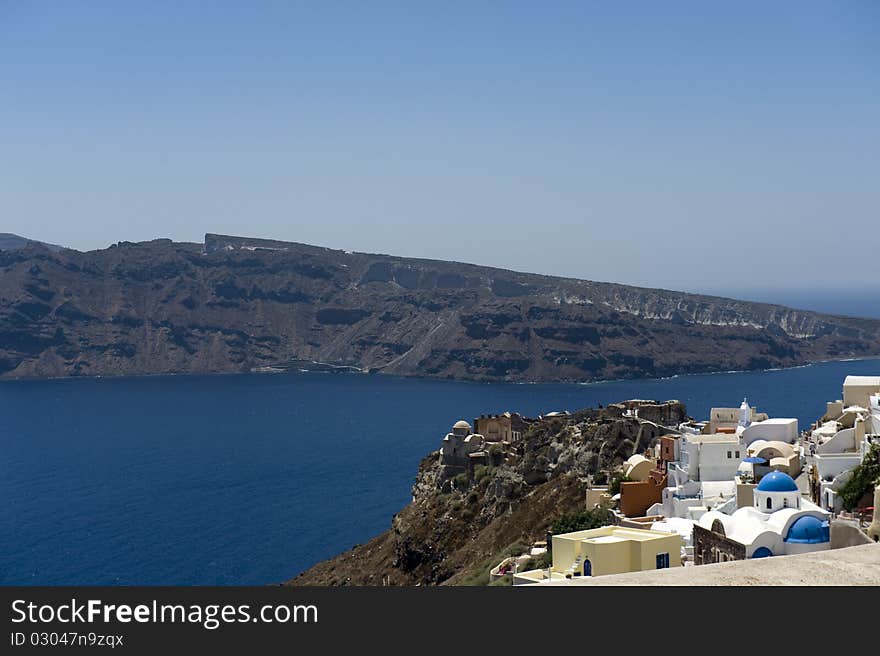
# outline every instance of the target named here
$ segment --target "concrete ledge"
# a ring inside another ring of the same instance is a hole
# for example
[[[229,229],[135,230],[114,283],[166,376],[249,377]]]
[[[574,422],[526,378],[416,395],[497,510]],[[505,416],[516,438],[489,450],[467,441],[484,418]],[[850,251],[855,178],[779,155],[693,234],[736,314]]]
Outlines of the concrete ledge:
[[[604,576],[572,579],[564,582],[545,582],[539,586],[644,586],[648,585],[665,586],[748,586],[752,585],[817,586],[880,586],[880,544],[869,544],[845,548],[795,555],[738,561]]]

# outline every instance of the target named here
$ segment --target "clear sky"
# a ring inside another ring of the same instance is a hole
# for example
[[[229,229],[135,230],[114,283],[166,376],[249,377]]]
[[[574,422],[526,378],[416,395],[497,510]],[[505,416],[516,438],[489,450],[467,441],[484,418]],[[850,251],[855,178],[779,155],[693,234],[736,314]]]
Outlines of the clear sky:
[[[0,230],[82,249],[161,237],[200,242],[205,231],[278,238],[353,250],[466,261],[536,272],[688,290],[866,287],[880,277],[880,2],[842,2],[349,2],[53,2],[0,0]]]

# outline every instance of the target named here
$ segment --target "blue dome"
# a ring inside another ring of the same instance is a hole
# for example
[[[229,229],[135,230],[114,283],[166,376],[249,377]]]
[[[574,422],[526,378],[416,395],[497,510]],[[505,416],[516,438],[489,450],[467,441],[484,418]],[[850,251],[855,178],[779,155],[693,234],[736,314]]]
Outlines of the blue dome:
[[[786,542],[811,544],[827,542],[830,540],[829,521],[823,521],[813,516],[806,515],[799,518],[792,524],[785,539]]]
[[[798,492],[798,487],[794,480],[788,475],[779,471],[772,471],[763,477],[757,487],[757,491],[768,492]]]

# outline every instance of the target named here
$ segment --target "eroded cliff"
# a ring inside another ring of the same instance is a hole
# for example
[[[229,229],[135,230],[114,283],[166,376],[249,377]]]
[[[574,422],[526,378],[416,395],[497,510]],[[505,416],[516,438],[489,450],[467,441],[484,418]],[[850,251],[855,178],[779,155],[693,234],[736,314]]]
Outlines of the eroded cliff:
[[[880,321],[837,317],[766,304],[513,272],[465,264],[354,253],[285,242],[207,235],[204,244],[174,243],[168,240],[119,244],[99,252],[53,251],[34,242],[0,254],[0,377],[233,372],[300,368],[313,361],[353,370],[433,377],[523,381],[581,381],[790,366],[817,360],[880,355]]]

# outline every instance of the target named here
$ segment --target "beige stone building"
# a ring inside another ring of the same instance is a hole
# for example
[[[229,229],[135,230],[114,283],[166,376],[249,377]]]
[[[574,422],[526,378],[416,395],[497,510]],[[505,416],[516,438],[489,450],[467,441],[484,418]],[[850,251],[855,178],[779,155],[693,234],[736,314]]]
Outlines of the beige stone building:
[[[527,422],[519,413],[512,413],[508,411],[501,414],[491,415],[482,415],[474,420],[474,432],[483,436],[487,442],[517,442],[522,438],[528,426]]]
[[[763,421],[769,418],[766,413],[759,413],[756,408],[750,407],[745,400],[739,408],[727,407],[715,407],[711,408],[710,413],[709,424],[703,431],[708,434],[727,433],[736,433],[737,426],[747,426],[751,423]]]

